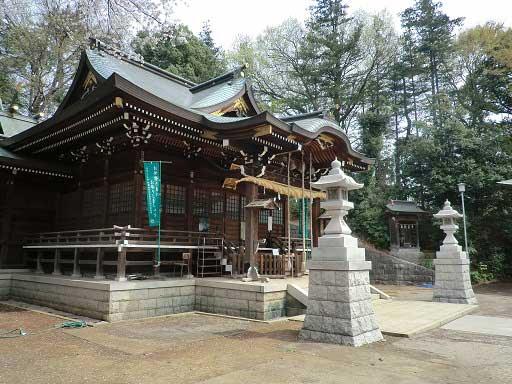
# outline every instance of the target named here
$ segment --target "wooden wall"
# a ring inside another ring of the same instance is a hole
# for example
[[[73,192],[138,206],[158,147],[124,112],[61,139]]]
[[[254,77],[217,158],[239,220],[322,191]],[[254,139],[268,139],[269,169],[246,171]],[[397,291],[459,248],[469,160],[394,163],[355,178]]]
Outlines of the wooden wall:
[[[28,174],[21,172],[15,175],[9,172],[1,171],[0,177],[0,267],[23,265],[21,245],[26,234],[35,232],[52,231],[55,227],[56,204],[58,193],[58,188],[60,181],[56,180],[49,182],[48,178]]]
[[[162,229],[198,231],[202,216],[208,217],[209,231],[223,233],[227,239],[238,244],[242,238],[241,223],[244,219],[245,189],[243,184],[235,191],[221,188],[226,174],[202,159],[185,159],[182,153],[173,155],[168,151],[131,149],[115,153],[107,157],[93,157],[79,166],[78,177],[73,180],[55,180],[45,177],[30,177],[3,172],[0,186],[0,264],[21,262],[21,244],[25,234],[48,231],[105,228],[115,225],[145,227],[149,224],[145,204],[144,178],[142,161],[169,161],[173,164],[164,163],[162,167],[163,192]],[[167,207],[168,189],[177,187],[184,192],[184,209],[178,213]],[[273,236],[286,236],[286,206],[283,200],[280,223],[274,220]],[[267,234],[267,222],[259,219],[259,238],[265,238]],[[273,197],[272,192],[260,190],[260,197]]]

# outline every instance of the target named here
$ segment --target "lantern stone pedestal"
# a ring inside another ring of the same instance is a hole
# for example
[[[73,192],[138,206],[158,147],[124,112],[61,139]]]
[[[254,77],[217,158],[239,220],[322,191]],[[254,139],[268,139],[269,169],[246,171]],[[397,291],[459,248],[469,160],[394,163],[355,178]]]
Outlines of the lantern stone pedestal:
[[[303,327],[299,334],[301,340],[359,346],[382,340],[383,338],[375,317],[372,304],[369,282],[369,272],[372,263],[365,260],[365,250],[358,247],[357,238],[350,235],[351,231],[343,219],[354,204],[348,201],[348,190],[361,188],[363,184],[358,184],[350,177],[345,175],[341,169],[341,163],[336,160],[332,164],[332,171],[312,185],[319,189],[327,191],[327,200],[320,205],[327,210],[327,214],[331,216],[331,220],[324,231],[325,235],[319,239],[319,246],[313,249],[312,260],[308,263],[309,273],[309,288],[307,309]]]
[[[435,265],[435,282],[433,292],[433,301],[440,302],[463,304],[477,304],[477,300],[472,289],[469,270],[470,262],[466,253],[462,251],[462,247],[458,243],[454,235],[458,228],[454,221],[462,216],[456,210],[452,209],[450,202],[447,200],[442,210],[433,216],[444,221],[440,228],[447,234],[440,249],[436,254]]]

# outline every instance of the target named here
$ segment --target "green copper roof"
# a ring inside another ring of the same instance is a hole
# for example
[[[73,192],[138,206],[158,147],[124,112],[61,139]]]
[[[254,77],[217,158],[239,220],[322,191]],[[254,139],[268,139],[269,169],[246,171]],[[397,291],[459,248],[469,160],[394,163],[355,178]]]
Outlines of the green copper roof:
[[[139,65],[123,60],[101,51],[95,50],[87,50],[86,53],[88,60],[98,74],[105,79],[109,78],[114,72],[120,76],[141,88],[156,95],[161,98],[178,106],[185,107],[191,103],[192,95],[188,89],[189,87],[170,77],[167,78],[158,73],[149,70],[141,64]]]
[[[0,158],[3,158],[15,160],[21,160],[22,158],[22,157],[1,147],[0,148]]]
[[[246,80],[243,78],[238,78],[205,90],[194,95],[194,101],[190,106],[191,108],[198,109],[211,107],[241,95],[245,89]]]
[[[340,126],[334,122],[328,119],[317,117],[315,118],[311,118],[293,121],[293,123],[301,128],[306,130],[310,132],[316,132],[320,129],[327,126],[338,130],[342,130]]]
[[[389,211],[399,213],[425,213],[427,212],[418,207],[416,202],[412,201],[394,200],[390,200],[386,207]]]
[[[0,137],[10,137],[22,132],[35,125],[37,123],[34,119],[14,113],[14,114],[0,110]]]
[[[240,117],[220,116],[207,113],[202,113],[201,111],[201,113],[204,117],[210,121],[217,123],[227,123],[245,120],[250,119],[250,117]]]
[[[177,106],[190,110],[203,109],[224,103],[241,94],[245,91],[246,80],[243,78],[219,80],[219,83],[211,85],[193,93],[190,89],[194,83],[152,66],[150,67],[142,63],[137,64],[136,62],[122,59],[103,51],[94,49],[90,50],[86,50],[87,57],[94,70],[105,80],[115,73],[141,88]]]

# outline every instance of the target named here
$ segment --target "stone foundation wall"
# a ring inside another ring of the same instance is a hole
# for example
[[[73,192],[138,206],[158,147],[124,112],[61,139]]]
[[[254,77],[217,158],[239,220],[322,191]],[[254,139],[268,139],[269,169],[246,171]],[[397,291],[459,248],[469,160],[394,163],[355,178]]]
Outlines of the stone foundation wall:
[[[250,318],[260,320],[269,320],[280,317],[286,316],[286,291],[270,292],[264,292],[262,286],[254,285],[247,285],[241,286],[236,284],[219,282],[213,282],[201,280],[196,280],[195,310],[211,313],[222,314],[232,316]]]
[[[246,284],[234,281],[228,282],[193,279],[158,281],[121,282],[80,280],[48,275],[5,273],[0,273],[0,299],[10,299],[48,307],[75,314],[108,321],[139,319],[157,316],[189,312],[194,310],[262,320],[270,320],[287,315],[287,306],[292,313],[297,306],[284,290],[273,291],[271,287],[260,284],[256,285]]]
[[[19,275],[13,276],[10,280],[2,279],[0,274],[0,288],[4,281],[10,281],[10,294],[4,298],[40,305],[75,314],[108,321],[139,319],[156,316],[194,311],[195,286],[193,280],[187,280],[168,282],[108,283],[72,280],[47,276],[29,276]]]
[[[167,282],[161,282],[113,283],[111,286],[109,311],[106,320],[111,321],[134,319],[141,319],[149,317],[159,316],[193,311],[194,307],[195,289],[194,280],[181,280],[172,282],[172,286]]]
[[[59,310],[98,319],[108,320],[109,306],[109,298],[110,294],[107,286],[86,282],[82,282],[70,281],[63,279],[39,276],[14,276],[11,280],[11,286],[10,299],[53,308]]]
[[[434,277],[434,271],[424,267],[390,255],[384,252],[374,250],[366,249],[366,260],[373,262],[370,272],[370,279],[372,284],[412,285],[427,283],[433,283]]]

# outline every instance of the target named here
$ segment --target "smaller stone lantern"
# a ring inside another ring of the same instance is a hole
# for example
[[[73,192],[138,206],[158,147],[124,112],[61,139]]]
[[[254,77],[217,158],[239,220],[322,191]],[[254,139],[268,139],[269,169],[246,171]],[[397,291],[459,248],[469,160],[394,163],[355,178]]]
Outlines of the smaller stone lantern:
[[[321,203],[321,207],[326,209],[326,216],[332,217],[318,241],[318,247],[312,250],[312,260],[308,263],[309,271],[309,289],[307,309],[303,327],[299,337],[303,340],[358,346],[382,340],[382,335],[374,314],[370,292],[369,277],[371,262],[365,260],[365,249],[358,247],[358,239],[350,235],[351,231],[344,219],[350,209],[354,207],[353,203],[348,201],[348,191],[364,187],[351,177],[346,175],[341,168],[341,163],[336,159],[331,163],[332,168],[328,175],[322,177],[311,185],[326,192],[327,200]]]
[[[433,216],[437,219],[441,219],[442,223],[440,227],[446,235],[434,261],[435,267],[435,281],[433,295],[433,301],[452,303],[467,304],[478,304],[472,289],[469,271],[469,260],[466,253],[462,249],[454,235],[459,227],[455,222],[463,216],[451,207],[450,201],[446,200],[443,209]]]

